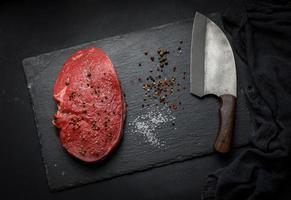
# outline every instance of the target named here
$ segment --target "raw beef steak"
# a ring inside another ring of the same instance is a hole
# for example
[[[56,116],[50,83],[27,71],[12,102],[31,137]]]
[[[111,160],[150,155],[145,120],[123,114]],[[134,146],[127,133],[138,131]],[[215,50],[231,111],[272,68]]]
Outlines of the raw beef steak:
[[[60,141],[68,153],[81,160],[87,162],[95,162],[103,160],[107,156],[117,147],[122,137],[123,131],[123,126],[125,118],[125,105],[120,84],[113,66],[110,60],[102,50],[95,48],[89,48],[77,52],[65,62],[61,70],[55,83],[53,96],[58,106],[58,110],[54,117],[53,124],[60,129]]]

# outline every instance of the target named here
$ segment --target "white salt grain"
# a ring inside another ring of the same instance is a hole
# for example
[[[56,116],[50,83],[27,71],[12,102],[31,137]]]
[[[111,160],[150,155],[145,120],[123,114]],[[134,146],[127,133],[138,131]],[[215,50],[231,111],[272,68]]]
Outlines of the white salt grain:
[[[143,137],[145,141],[146,142],[151,145],[157,147],[162,147],[165,145],[165,141],[162,141],[158,136],[157,130],[155,130],[164,124],[174,121],[172,120],[175,120],[175,118],[172,114],[170,109],[164,106],[165,107],[158,107],[153,105],[145,108],[143,113],[137,117],[130,123],[129,124],[132,128],[132,133],[133,133],[137,134]]]

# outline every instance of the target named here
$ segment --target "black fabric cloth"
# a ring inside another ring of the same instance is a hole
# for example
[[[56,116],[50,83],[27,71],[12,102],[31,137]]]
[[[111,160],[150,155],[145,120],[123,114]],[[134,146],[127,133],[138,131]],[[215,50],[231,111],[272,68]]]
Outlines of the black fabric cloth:
[[[242,1],[235,0],[225,11],[223,15],[223,25],[227,32],[231,35],[233,47],[237,54],[239,59],[243,60],[245,65],[241,66],[237,66],[238,76],[238,80],[242,82],[243,87],[252,117],[255,132],[249,133],[251,146],[229,165],[225,168],[218,171],[208,176],[206,185],[202,194],[202,200],[209,200],[215,199],[220,200],[257,200],[275,199],[276,192],[286,178],[289,169],[288,162],[290,154],[291,118],[291,5],[288,1],[270,0],[246,0]]]

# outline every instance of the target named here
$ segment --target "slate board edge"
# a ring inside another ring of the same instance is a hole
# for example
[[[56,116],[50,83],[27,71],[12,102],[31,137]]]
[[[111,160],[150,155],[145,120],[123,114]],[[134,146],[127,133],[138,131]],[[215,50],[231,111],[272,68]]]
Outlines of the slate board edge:
[[[68,185],[61,187],[54,188],[49,183],[49,188],[51,192],[61,192],[65,190],[77,188],[76,187],[84,186],[91,183],[96,183],[109,180],[116,178],[133,174],[161,167],[166,166],[172,164],[181,163],[190,160],[210,155],[215,153],[216,152],[209,150],[211,151],[206,152],[204,151],[200,153],[193,154],[185,156],[181,156],[177,158],[159,162],[150,166],[145,166],[138,169],[134,170],[125,171],[110,177],[100,177],[100,179],[93,178],[92,180],[75,182],[70,185]],[[242,148],[248,145],[249,144],[248,142],[244,144],[240,144],[232,147],[232,151],[233,150],[237,148]]]
[[[38,141],[40,148],[41,161],[42,161],[44,167],[46,180],[48,184],[50,192],[51,191],[53,191],[50,185],[50,183],[48,179],[48,171],[44,156],[43,151],[43,145],[41,143],[40,135],[38,129],[37,117],[36,117],[34,105],[32,95],[31,97],[32,93],[30,92],[28,92],[29,100],[30,101],[33,113],[33,118],[35,129],[37,133]],[[25,75],[25,80],[27,84],[28,87],[28,81]],[[29,86],[27,89],[30,90]]]

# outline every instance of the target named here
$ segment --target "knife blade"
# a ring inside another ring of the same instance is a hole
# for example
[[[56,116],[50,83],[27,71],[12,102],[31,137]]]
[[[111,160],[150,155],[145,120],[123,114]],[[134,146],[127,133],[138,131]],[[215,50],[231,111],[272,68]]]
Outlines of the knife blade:
[[[233,51],[227,38],[223,31],[212,21],[201,13],[196,12],[193,25],[191,47],[190,70],[190,93],[200,97],[210,94],[218,97],[220,101],[220,125],[217,136],[214,143],[215,150],[222,153],[227,153],[230,149],[234,124],[235,109],[236,105],[237,87],[236,69]]]

